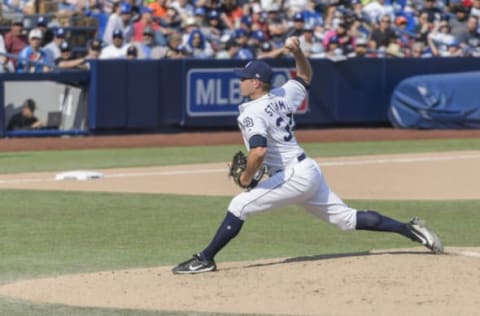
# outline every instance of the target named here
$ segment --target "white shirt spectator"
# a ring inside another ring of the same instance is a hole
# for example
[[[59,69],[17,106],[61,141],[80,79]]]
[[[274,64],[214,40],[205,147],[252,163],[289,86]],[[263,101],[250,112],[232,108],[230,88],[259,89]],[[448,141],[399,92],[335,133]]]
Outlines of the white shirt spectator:
[[[109,18],[104,32],[103,39],[104,43],[108,44],[112,44],[112,37],[114,30],[118,29],[122,30],[125,42],[129,43],[133,35],[133,28],[129,20],[131,16],[131,6],[126,3],[122,3],[116,10],[116,12],[112,13]]]
[[[291,15],[293,15],[298,12],[301,12],[308,9],[308,5],[309,1],[305,0],[286,0],[285,5],[284,3],[284,8],[288,8],[290,16]]]
[[[56,42],[54,41],[52,41],[44,47],[45,52],[53,59],[51,60],[55,60],[60,57],[61,52]]]
[[[0,67],[0,73],[5,72],[15,72],[15,68],[13,64],[10,60],[6,63],[4,62],[8,59],[4,56],[1,56],[0,54],[0,65],[3,65],[3,67]],[[0,33],[0,53],[6,53],[6,49],[4,39],[4,38]]]
[[[127,54],[128,45],[124,45],[120,47],[114,46],[116,45],[111,44],[102,49],[102,51],[99,57],[101,59],[111,59],[126,58]]]
[[[377,23],[380,17],[385,16],[385,15],[389,16],[391,21],[395,20],[394,19],[394,10],[393,6],[389,5],[386,5],[384,0],[377,0],[367,4],[363,9],[362,11],[369,17],[370,22],[375,23]]]

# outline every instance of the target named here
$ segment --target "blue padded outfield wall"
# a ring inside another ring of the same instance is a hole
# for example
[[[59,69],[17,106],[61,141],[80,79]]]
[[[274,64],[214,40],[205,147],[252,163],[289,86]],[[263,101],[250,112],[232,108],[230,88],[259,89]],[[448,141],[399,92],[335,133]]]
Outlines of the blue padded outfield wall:
[[[425,75],[409,77],[398,84],[393,94],[389,111],[389,118],[393,126],[404,128],[431,129],[455,129],[480,128],[480,71],[466,72],[449,74]]]
[[[0,76],[3,82],[10,80],[19,80],[23,76],[29,76],[29,80],[71,81],[73,77],[88,89],[88,120],[87,129],[89,133],[140,132],[152,132],[161,131],[167,128],[236,128],[237,105],[241,100],[238,89],[239,83],[232,70],[243,67],[246,61],[220,60],[189,60],[132,61],[122,60],[92,61],[90,72],[65,72],[57,74],[10,74],[5,77]],[[401,59],[352,59],[336,63],[325,59],[311,59],[314,75],[309,95],[301,112],[296,117],[297,126],[331,127],[336,126],[390,126],[388,112],[393,92],[398,83],[407,78],[418,75],[452,73],[480,70],[480,58],[445,58],[413,59],[403,58]],[[268,61],[274,67],[274,85],[278,85],[294,75],[294,59],[276,59]],[[5,114],[0,113],[0,132],[5,136]],[[4,103],[3,93],[4,83],[0,90],[0,99]]]

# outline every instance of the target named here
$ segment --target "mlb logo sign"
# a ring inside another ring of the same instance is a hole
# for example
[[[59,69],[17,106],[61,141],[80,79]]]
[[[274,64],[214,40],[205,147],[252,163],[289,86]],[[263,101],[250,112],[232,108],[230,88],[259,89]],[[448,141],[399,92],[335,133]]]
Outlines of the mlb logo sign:
[[[220,68],[222,69],[191,69],[187,74],[187,103],[186,101],[187,112],[190,117],[209,116],[234,116],[238,115],[238,105],[246,101],[240,94],[240,80],[231,69]],[[273,68],[272,88],[279,87],[294,76],[296,71],[283,68]],[[306,97],[296,114],[302,114],[308,111],[308,101]]]

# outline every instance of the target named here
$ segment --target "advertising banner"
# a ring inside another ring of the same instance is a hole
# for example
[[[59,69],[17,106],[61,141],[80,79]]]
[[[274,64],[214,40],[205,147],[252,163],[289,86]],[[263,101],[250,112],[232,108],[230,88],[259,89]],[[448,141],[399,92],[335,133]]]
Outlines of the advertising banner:
[[[187,100],[186,104],[188,116],[192,117],[219,116],[236,116],[238,113],[238,105],[246,100],[240,95],[240,80],[230,68],[206,69],[196,68],[188,71],[187,76]],[[273,68],[273,75],[272,86],[277,88],[295,75],[295,71],[287,68]],[[306,98],[297,113],[305,113],[308,109],[308,101]]]

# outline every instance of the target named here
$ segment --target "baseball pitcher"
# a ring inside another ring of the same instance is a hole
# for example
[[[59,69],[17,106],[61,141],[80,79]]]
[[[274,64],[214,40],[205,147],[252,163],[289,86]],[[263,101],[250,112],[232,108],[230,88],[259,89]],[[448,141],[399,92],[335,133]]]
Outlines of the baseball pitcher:
[[[307,95],[313,76],[310,64],[300,48],[298,37],[291,37],[286,40],[284,50],[294,56],[296,65],[296,77],[288,81],[278,88],[271,89],[272,69],[268,64],[259,60],[250,61],[237,74],[241,81],[240,92],[250,100],[239,106],[238,123],[248,154],[236,153],[230,166],[230,173],[236,184],[246,190],[231,199],[226,216],[209,245],[190,259],[174,267],[172,271],[176,274],[192,274],[212,271],[216,270],[215,255],[231,240],[239,233],[246,219],[252,214],[296,204],[312,214],[344,230],[363,230],[392,232],[397,233],[422,244],[435,253],[443,252],[442,242],[436,234],[425,226],[424,221],[416,217],[405,223],[389,218],[371,210],[359,211],[348,206],[330,189],[318,164],[306,154],[295,138],[294,131],[295,124],[293,115]],[[268,176],[265,180],[261,180],[264,173]]]

